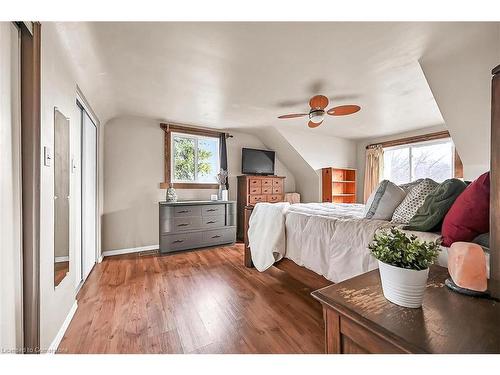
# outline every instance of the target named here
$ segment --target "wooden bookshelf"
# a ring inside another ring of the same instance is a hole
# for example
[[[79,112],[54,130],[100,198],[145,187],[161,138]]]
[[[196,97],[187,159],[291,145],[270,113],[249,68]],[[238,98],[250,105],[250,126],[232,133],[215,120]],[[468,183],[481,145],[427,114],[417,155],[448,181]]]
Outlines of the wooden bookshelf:
[[[329,167],[322,169],[322,202],[345,203],[356,203],[356,169],[340,168]]]

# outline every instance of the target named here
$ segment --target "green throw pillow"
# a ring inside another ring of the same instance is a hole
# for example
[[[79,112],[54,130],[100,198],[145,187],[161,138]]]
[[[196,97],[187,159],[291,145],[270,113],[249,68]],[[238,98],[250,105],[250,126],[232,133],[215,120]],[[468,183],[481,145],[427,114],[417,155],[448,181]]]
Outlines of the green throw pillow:
[[[446,214],[456,199],[465,189],[467,185],[463,181],[456,179],[448,179],[441,183],[438,187],[428,194],[422,206],[417,210],[415,215],[410,220],[408,224],[404,229],[427,232],[425,231],[439,231],[443,220]]]

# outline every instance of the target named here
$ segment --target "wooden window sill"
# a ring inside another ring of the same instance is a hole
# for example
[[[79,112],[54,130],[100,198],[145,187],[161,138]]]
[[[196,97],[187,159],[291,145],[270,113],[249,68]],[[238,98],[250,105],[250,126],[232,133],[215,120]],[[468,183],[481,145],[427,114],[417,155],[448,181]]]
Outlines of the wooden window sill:
[[[219,184],[202,183],[173,183],[172,186],[176,189],[219,189]],[[163,182],[161,183],[160,184],[160,189],[167,189],[170,185],[170,183],[167,183]]]

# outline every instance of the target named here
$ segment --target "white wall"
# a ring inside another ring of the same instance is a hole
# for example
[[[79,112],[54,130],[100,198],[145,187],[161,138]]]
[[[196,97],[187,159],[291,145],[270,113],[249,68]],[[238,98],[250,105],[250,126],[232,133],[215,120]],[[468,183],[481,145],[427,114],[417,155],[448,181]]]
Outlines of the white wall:
[[[318,174],[290,144],[280,131],[270,126],[261,128],[253,129],[253,134],[260,139],[270,149],[275,150],[282,160],[293,174],[295,178],[295,189],[301,196],[301,202],[317,202],[320,196],[321,187]]]
[[[104,209],[102,227],[102,251],[155,245],[159,243],[158,202],[165,199],[166,190],[158,188],[164,177],[164,133],[158,121],[137,117],[117,117],[104,124]],[[227,139],[229,183],[229,198],[235,201],[237,192],[237,176],[241,174],[241,147],[248,147],[266,149],[265,145],[254,135],[238,132],[230,131],[233,137]],[[209,189],[176,189],[179,200],[207,200],[218,191]],[[285,176],[285,191],[295,191],[295,178],[280,160],[281,154],[277,152],[276,174]]]
[[[8,351],[22,348],[23,339],[22,330],[22,302],[21,205],[21,170],[20,81],[20,47],[18,29],[11,22],[0,22],[0,29],[0,92],[0,226],[0,350]]]
[[[446,130],[445,125],[436,125],[438,126],[428,127],[412,131],[395,134],[387,136],[374,138],[364,139],[357,142],[357,167],[358,171],[357,192],[357,199],[358,203],[363,203],[363,196],[365,168],[365,164],[366,146],[370,144],[389,141],[409,137],[423,135],[435,132]]]
[[[423,71],[449,131],[460,155],[464,166],[464,178],[473,179],[489,169],[490,161],[491,70],[500,62],[499,23],[486,23],[481,25],[482,34],[479,42],[475,39],[464,41],[453,50],[436,48],[427,51],[420,60]]]
[[[326,167],[349,168],[356,168],[356,141],[328,135],[316,133],[313,131],[292,130],[284,128],[279,130],[290,144],[304,159],[314,170],[319,170]]]
[[[77,80],[74,70],[75,62],[70,59],[62,45],[55,23],[42,23],[41,62],[41,140],[42,156],[44,145],[54,151],[54,108],[56,107],[69,119],[70,127],[70,156],[74,161],[75,169],[70,175],[70,249],[69,254],[70,262],[69,273],[55,289],[54,286],[54,175],[53,164],[49,167],[41,165],[40,220],[40,344],[42,350],[47,349],[55,337],[75,301],[77,286],[80,278],[81,250],[81,219],[80,158],[80,114],[76,105],[77,91]]]
[[[347,139],[316,133],[312,130],[308,131],[294,130],[269,126],[252,130],[254,134],[259,137],[268,148],[276,150],[295,177],[296,191],[300,193],[302,202],[321,202],[321,168],[329,166],[351,168],[356,168],[356,142]]]

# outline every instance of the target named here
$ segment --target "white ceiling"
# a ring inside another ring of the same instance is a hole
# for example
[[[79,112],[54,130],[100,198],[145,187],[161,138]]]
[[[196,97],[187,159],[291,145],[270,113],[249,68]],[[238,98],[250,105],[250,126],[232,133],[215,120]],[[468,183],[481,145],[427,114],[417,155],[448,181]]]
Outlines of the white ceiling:
[[[216,128],[244,128],[270,126],[306,129],[308,119],[277,120],[278,115],[308,111],[308,99],[317,93],[333,98],[329,107],[344,104],[359,104],[363,110],[349,117],[328,117],[321,127],[311,131],[349,138],[368,138],[441,124],[443,120],[418,62],[427,53],[452,51],[459,46],[480,42],[482,36],[491,31],[491,24],[482,23],[162,23],[61,23],[57,25],[63,42],[77,63],[80,85],[103,120],[122,115],[132,115]]]

